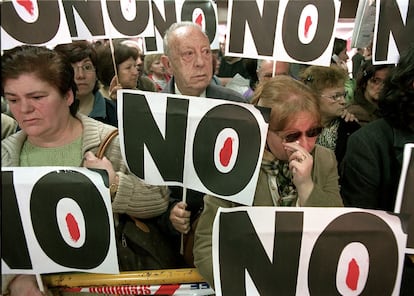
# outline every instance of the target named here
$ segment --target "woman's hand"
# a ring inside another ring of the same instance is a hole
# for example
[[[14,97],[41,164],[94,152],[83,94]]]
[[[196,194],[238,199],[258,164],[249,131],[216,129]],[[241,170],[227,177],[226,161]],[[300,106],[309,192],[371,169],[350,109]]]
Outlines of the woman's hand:
[[[191,227],[190,226],[190,218],[191,212],[186,210],[187,205],[182,201],[175,204],[170,213],[170,214],[169,218],[174,228],[181,233],[186,234],[188,233]]]
[[[117,100],[117,91],[121,89],[122,89],[122,85],[118,82],[118,80],[116,76],[115,75],[111,81],[109,88],[109,95],[112,100]]]
[[[356,116],[352,113],[350,112],[346,109],[344,109],[341,115],[341,119],[342,117],[345,121],[346,122],[350,122],[354,121],[358,122],[358,120]]]
[[[109,184],[113,184],[117,183],[116,180],[116,173],[112,165],[111,161],[104,156],[102,159],[97,158],[92,152],[89,151],[85,153],[84,157],[83,166],[87,168],[99,169],[103,169],[107,171],[109,179]]]
[[[283,144],[285,148],[288,152],[289,158],[289,168],[292,173],[292,180],[298,192],[299,201],[299,205],[303,205],[308,198],[312,190],[314,185],[311,174],[313,166],[313,158],[311,154],[304,148],[294,141],[293,143],[285,143]]]
[[[9,285],[10,296],[42,296],[47,294],[41,292],[39,288],[36,279],[37,278],[33,275],[29,275],[26,274],[22,275],[18,275]]]

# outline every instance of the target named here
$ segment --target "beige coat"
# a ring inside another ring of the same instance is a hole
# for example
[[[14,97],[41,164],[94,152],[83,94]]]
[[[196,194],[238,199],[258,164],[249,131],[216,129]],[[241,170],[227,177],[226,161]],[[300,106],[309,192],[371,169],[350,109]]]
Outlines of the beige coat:
[[[314,187],[305,205],[311,207],[342,207],[343,205],[339,191],[337,167],[336,159],[333,151],[318,145],[316,145],[312,154],[314,159],[314,163],[312,171],[312,178],[314,182]],[[204,196],[204,209],[200,217],[196,230],[194,247],[193,251],[195,265],[200,273],[212,287],[213,285],[212,240],[212,230],[214,218],[219,207],[227,208],[239,206],[241,205],[212,196]],[[261,169],[259,176],[253,203],[253,206],[274,206],[274,204],[268,183],[268,175]]]

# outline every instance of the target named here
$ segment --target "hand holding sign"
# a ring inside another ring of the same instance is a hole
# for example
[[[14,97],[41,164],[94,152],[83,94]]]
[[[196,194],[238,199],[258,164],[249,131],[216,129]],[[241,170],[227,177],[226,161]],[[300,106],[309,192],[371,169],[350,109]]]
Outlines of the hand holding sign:
[[[191,212],[186,210],[186,206],[188,206],[182,201],[176,204],[173,208],[170,213],[170,220],[172,223],[174,228],[178,231],[184,234],[188,233],[190,229],[190,218]]]
[[[102,159],[97,158],[92,152],[89,151],[85,153],[83,164],[84,167],[94,169],[101,169],[105,170],[108,174],[109,184],[114,184],[116,180],[116,173],[110,160],[104,156]]]

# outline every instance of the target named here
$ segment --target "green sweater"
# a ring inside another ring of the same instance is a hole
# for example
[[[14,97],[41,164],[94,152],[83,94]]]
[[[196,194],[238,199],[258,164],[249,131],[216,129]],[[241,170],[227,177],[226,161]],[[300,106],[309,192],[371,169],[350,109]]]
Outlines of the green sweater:
[[[70,143],[59,147],[40,147],[33,145],[28,141],[25,141],[20,155],[20,166],[26,167],[41,166],[77,166],[82,160],[82,155],[81,150],[82,140],[81,136]]]

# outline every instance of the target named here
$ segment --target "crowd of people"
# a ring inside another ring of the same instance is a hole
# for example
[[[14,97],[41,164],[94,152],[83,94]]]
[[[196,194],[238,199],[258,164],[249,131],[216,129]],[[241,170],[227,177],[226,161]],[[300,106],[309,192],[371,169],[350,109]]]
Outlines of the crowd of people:
[[[247,69],[243,59],[214,55],[207,36],[198,25],[191,22],[180,22],[172,25],[165,33],[163,41],[163,53],[144,56],[140,47],[130,40],[117,40],[112,44],[96,44],[86,41],[75,41],[69,44],[60,44],[53,49],[27,45],[5,50],[2,56],[2,107],[5,100],[9,115],[2,111],[2,167],[76,166],[105,170],[108,174],[115,224],[118,213],[142,219],[157,219],[160,230],[170,242],[176,256],[183,257],[175,267],[195,267],[213,288],[212,231],[214,217],[219,207],[229,208],[241,205],[217,197],[181,187],[149,185],[130,172],[123,160],[118,136],[109,146],[103,158],[97,158],[96,152],[103,139],[118,126],[117,109],[117,90],[132,89],[226,100],[269,108],[270,115],[265,147],[252,206],[325,207],[357,207],[393,211],[402,164],[402,154],[405,143],[414,143],[414,46],[402,54],[398,65],[373,65],[371,61],[359,57],[355,60],[359,68],[354,79],[350,76],[345,61],[349,59],[344,42],[338,39],[335,43],[331,66],[302,66],[295,74],[294,65],[278,61],[264,60],[257,61]],[[14,296],[41,295],[34,276],[26,275],[2,276],[2,290]],[[405,263],[401,291],[402,295],[413,293],[414,263],[407,259]],[[231,66],[236,65],[248,82],[248,91],[240,93],[225,86],[238,70]],[[181,254],[180,247],[182,235],[186,235],[189,254]],[[348,88],[352,88],[353,97],[348,96]],[[185,193],[186,201],[181,200]]]

